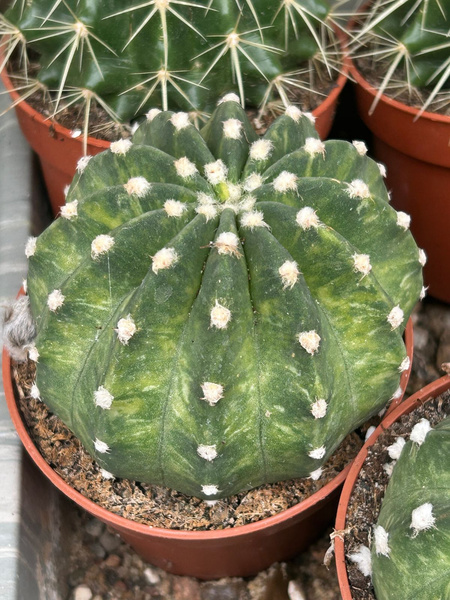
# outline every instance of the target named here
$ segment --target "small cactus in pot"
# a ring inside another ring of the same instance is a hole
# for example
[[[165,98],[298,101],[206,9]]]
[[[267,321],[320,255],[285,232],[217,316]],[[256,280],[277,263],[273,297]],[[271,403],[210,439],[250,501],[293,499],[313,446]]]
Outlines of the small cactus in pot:
[[[405,442],[404,438],[398,438],[392,450],[397,458],[383,501],[372,543],[372,577],[377,600],[397,600],[404,598],[419,600],[440,600],[450,597],[450,470],[449,462],[450,450],[450,416],[432,429],[427,419],[421,419],[412,430],[409,441]]]
[[[421,290],[424,256],[409,233],[409,217],[392,209],[382,180],[383,168],[367,157],[363,142],[320,141],[310,115],[290,106],[261,139],[254,132],[237,96],[231,93],[223,98],[206,127],[199,133],[186,114],[152,110],[132,139],[111,144],[111,149],[90,159],[82,159],[59,218],[37,240],[31,237],[25,250],[29,258],[28,291],[37,334],[28,356],[38,364],[33,394],[43,400],[71,429],[107,473],[170,487],[199,498],[216,499],[262,484],[295,477],[320,478],[322,465],[348,433],[400,394],[400,374],[409,367],[401,334]]]
[[[1,32],[7,36],[4,41],[7,60],[15,49],[19,49],[25,71],[28,66],[27,48],[39,54],[39,68],[34,78],[26,76],[21,88],[25,96],[39,88],[53,92],[56,112],[75,103],[85,107],[85,129],[94,103],[106,110],[112,120],[125,122],[140,115],[153,106],[191,111],[200,122],[214,107],[225,91],[235,88],[243,104],[264,109],[269,102],[278,109],[291,103],[293,93],[302,88],[314,91],[323,74],[342,69],[342,57],[334,26],[333,12],[326,0],[299,1],[235,0],[184,1],[180,0],[152,0],[125,7],[123,1],[91,2],[72,0],[34,0],[27,2],[17,0],[2,18]]]

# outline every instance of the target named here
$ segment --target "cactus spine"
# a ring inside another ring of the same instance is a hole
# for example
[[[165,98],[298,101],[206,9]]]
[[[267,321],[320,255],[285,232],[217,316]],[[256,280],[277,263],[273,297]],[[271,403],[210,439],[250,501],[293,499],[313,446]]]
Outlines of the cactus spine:
[[[365,155],[364,144],[338,141],[321,142],[308,115],[290,106],[261,139],[256,136],[236,95],[227,95],[200,134],[183,113],[152,111],[131,142],[112,143],[111,150],[81,162],[61,216],[30,246],[28,286],[32,310],[37,324],[37,386],[43,399],[78,436],[104,469],[116,475],[169,486],[191,495],[213,499],[276,480],[307,476],[320,478],[322,465],[349,431],[380,410],[397,391],[401,371],[406,367],[402,331],[421,288],[421,255],[399,214],[389,205],[379,166]]]
[[[450,477],[449,459],[450,453],[450,416],[430,430],[428,421],[422,419],[412,431],[410,440],[404,445],[386,491],[375,532],[375,539],[372,549],[373,582],[377,600],[411,599],[418,600],[442,600],[450,597]]]

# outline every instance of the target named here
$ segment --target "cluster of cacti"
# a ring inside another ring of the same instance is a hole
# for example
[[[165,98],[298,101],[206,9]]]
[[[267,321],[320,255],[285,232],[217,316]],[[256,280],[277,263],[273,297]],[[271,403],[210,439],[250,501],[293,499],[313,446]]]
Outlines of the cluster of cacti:
[[[450,0],[377,0],[370,5],[368,12],[358,22],[352,32],[355,40],[354,51],[355,57],[368,57],[377,73],[382,73],[382,82],[380,86],[380,95],[386,90],[395,96],[407,90],[415,102],[420,102],[420,96],[414,95],[417,88],[426,90],[428,94],[422,104],[422,111],[431,106],[438,108],[450,105],[450,42],[448,37],[450,29]]]
[[[394,467],[386,492],[375,530],[372,551],[372,576],[377,600],[443,600],[450,597],[450,416],[431,429],[427,419],[423,419],[412,429],[410,440],[405,444],[404,438],[398,438],[390,451],[398,460]]]
[[[425,253],[417,248],[409,230],[409,216],[391,208],[383,180],[384,168],[367,157],[363,142],[319,141],[311,115],[292,106],[258,139],[235,93],[224,97],[201,134],[189,121],[188,114],[152,110],[131,141],[121,139],[100,155],[82,158],[60,217],[38,239],[30,238],[25,252],[29,258],[28,291],[38,334],[28,356],[37,363],[37,379],[31,394],[42,399],[71,429],[104,469],[104,473],[168,486],[194,496],[213,499],[270,482],[295,477],[320,478],[324,463],[348,433],[382,408],[393,397],[398,397],[400,374],[409,367],[402,336],[407,318],[421,291]]]
[[[286,106],[292,102],[288,97],[299,88],[313,89],[322,70],[340,69],[341,61],[330,8],[326,0],[197,0],[151,0],[125,6],[123,1],[96,2],[91,0],[17,0],[3,17],[2,33],[9,35],[5,43],[7,58],[16,47],[22,48],[23,62],[27,61],[24,46],[38,52],[40,67],[36,80],[23,84],[28,92],[42,86],[55,93],[55,107],[83,103],[88,114],[92,102],[100,104],[113,119],[126,121],[144,113],[148,106],[192,111],[199,117],[212,110],[223,93],[235,88],[242,102],[254,107],[273,102]]]

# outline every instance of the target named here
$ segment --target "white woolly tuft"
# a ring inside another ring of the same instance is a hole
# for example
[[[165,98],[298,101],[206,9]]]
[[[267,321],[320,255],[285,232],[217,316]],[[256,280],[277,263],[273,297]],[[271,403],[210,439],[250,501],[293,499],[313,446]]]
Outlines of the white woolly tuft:
[[[240,106],[240,98],[234,93],[229,93],[224,96],[218,101],[218,105],[219,105],[225,102],[230,102],[230,101],[238,103]]]
[[[60,211],[61,217],[66,218],[64,219],[70,220],[78,215],[77,209],[78,205],[78,200],[74,200],[74,201],[68,203],[61,207]]]
[[[28,285],[27,279],[23,279],[22,282],[22,286],[25,293],[25,294],[27,293],[27,289]]]
[[[218,493],[219,493],[219,488],[215,485],[202,485],[201,488],[202,491],[206,496],[215,495]]]
[[[356,149],[359,155],[363,156],[366,155],[368,150],[366,144],[362,141],[358,141],[356,140],[352,142],[352,144]]]
[[[204,382],[201,386],[204,396],[200,399],[204,400],[210,404],[210,406],[213,406],[219,402],[224,396],[224,389],[222,385],[210,382]]]
[[[150,122],[160,113],[161,113],[161,110],[156,108],[153,108],[146,113],[146,120]]]
[[[240,247],[239,238],[232,232],[222,232],[215,241],[213,245],[217,249],[219,254],[224,255],[233,255],[240,258],[239,245]]]
[[[432,429],[430,423],[427,419],[423,418],[413,427],[410,436],[410,440],[420,446],[425,440],[427,435]]]
[[[360,198],[365,199],[371,196],[369,188],[366,183],[359,179],[356,179],[351,182],[346,184],[347,186],[347,192],[350,198]]]
[[[241,138],[242,129],[244,124],[239,120],[234,118],[231,118],[223,122],[223,132],[225,137],[231,139],[237,140]]]
[[[188,209],[185,203],[172,199],[168,199],[164,204],[164,209],[169,217],[181,217],[184,211]]]
[[[291,580],[288,584],[288,588],[287,592],[288,594],[289,600],[306,600],[306,598],[302,589],[297,581]]]
[[[193,162],[191,162],[186,156],[174,161],[174,165],[178,175],[183,178],[186,179],[193,176],[198,172],[197,168]]]
[[[217,185],[226,181],[228,170],[224,162],[220,158],[217,161],[207,164],[204,167],[205,174],[208,181],[212,185]]]
[[[404,318],[404,313],[402,309],[397,305],[392,309],[387,317],[387,320],[391,326],[392,330],[394,330],[398,328],[403,322]]]
[[[354,268],[355,272],[361,273],[365,276],[370,273],[372,267],[370,263],[370,256],[366,254],[356,254],[356,253],[352,256],[354,263]]]
[[[91,257],[94,259],[98,258],[101,255],[106,253],[113,247],[115,242],[113,237],[105,234],[101,234],[94,238],[91,244]]]
[[[314,459],[322,459],[325,455],[326,454],[326,450],[325,446],[321,446],[321,447],[316,448],[308,452],[308,456]]]
[[[47,305],[50,311],[54,312],[58,310],[64,303],[65,297],[59,289],[54,289],[49,295],[47,299]]]
[[[263,179],[261,175],[257,173],[254,173],[247,177],[247,178],[244,183],[243,189],[248,192],[254,191],[263,185]]]
[[[394,443],[387,447],[387,451],[391,459],[395,460],[399,459],[406,442],[405,443],[405,439],[399,436],[400,437],[397,437]]]
[[[107,443],[104,442],[96,438],[94,442],[94,447],[97,452],[102,453],[109,453],[110,449],[110,448]]]
[[[101,385],[94,393],[94,399],[95,405],[103,409],[110,409],[113,401],[114,397],[105,387]]]
[[[400,398],[403,394],[403,390],[401,386],[399,386],[396,390],[391,398],[391,401]],[[385,408],[384,410],[386,410]],[[381,414],[380,416],[382,416]]]
[[[348,557],[352,562],[356,564],[359,571],[366,577],[371,577],[372,573],[372,569],[371,554],[370,549],[364,545],[360,545],[357,552],[350,554]]]
[[[376,430],[376,427],[374,426],[370,426],[367,430],[365,436],[365,441],[367,441],[375,430]]]
[[[326,416],[328,405],[325,399],[316,399],[314,403],[311,406],[311,412],[315,419],[318,419],[323,418]]]
[[[228,183],[227,186],[228,193],[229,195],[228,202],[235,203],[239,201],[242,195],[242,186],[239,184]]]
[[[31,385],[30,394],[31,398],[38,400],[40,400],[40,392],[35,382]]]
[[[199,445],[197,449],[197,452],[200,457],[210,462],[211,462],[216,458],[218,454],[217,452],[216,445]]]
[[[387,176],[387,172],[386,167],[385,165],[381,163],[377,163],[377,165],[379,169],[379,171],[382,177],[384,178]]]
[[[275,179],[272,184],[276,192],[284,193],[290,191],[297,191],[297,186],[298,176],[293,173],[286,171],[282,171]]]
[[[313,481],[317,481],[321,477],[323,473],[323,469],[321,468],[319,468],[311,472],[309,478],[313,480]]]
[[[296,106],[295,105],[291,105],[287,107],[285,111],[285,115],[291,118],[294,122],[298,123],[301,118],[303,114],[301,110]]]
[[[298,335],[298,340],[300,344],[309,354],[314,355],[318,351],[321,339],[321,338],[314,329],[310,331],[302,332]]]
[[[161,270],[167,269],[173,266],[179,259],[178,255],[174,248],[161,248],[152,258],[152,271],[156,274]]]
[[[210,326],[219,329],[226,329],[231,319],[231,311],[227,308],[222,305],[216,300],[215,306],[211,309],[210,318]]]
[[[137,196],[138,198],[142,198],[150,191],[151,187],[151,183],[147,181],[144,177],[138,176],[140,177],[134,177],[129,179],[127,183],[123,186],[127,193],[131,196]]]
[[[103,479],[108,480],[116,479],[115,478],[115,476],[111,473],[105,469],[101,468],[100,471],[100,473]]]
[[[122,155],[126,155],[132,146],[133,145],[130,139],[121,139],[111,143],[110,147],[110,151],[115,154]]]
[[[433,505],[431,503],[427,502],[412,511],[410,528],[414,529],[413,530],[413,537],[416,537],[421,531],[425,531],[434,527],[436,520],[432,513],[433,509]]]
[[[29,258],[35,254],[36,248],[37,239],[36,237],[30,236],[27,241],[25,247],[25,254],[27,258]]]
[[[424,250],[423,249],[419,249],[419,257],[418,259],[421,266],[425,266],[427,262],[427,256]]]
[[[307,230],[311,228],[318,228],[320,223],[319,219],[314,209],[310,207],[304,207],[297,213],[296,218],[297,223],[303,230]]]
[[[177,131],[179,131],[190,126],[189,114],[185,112],[177,112],[179,113],[174,113],[170,119],[170,121]]]
[[[256,161],[262,161],[267,160],[270,156],[273,150],[274,145],[272,141],[268,139],[260,139],[251,144],[250,150],[250,158]]]
[[[122,318],[117,322],[117,327],[114,331],[117,333],[119,341],[124,345],[127,345],[129,341],[137,331],[137,328],[130,314],[126,318]]]
[[[303,112],[303,116],[307,118],[312,124],[315,124],[316,120],[316,117],[310,112]]]
[[[377,526],[374,528],[375,550],[377,555],[382,555],[388,557],[391,551],[388,543],[389,535],[387,531],[381,526]]]
[[[70,189],[70,185],[69,184],[65,186],[63,191],[64,197],[65,198],[66,198],[68,194]]]
[[[405,357],[399,367],[399,371],[402,373],[408,370],[410,366],[411,362],[409,356],[408,356],[406,357]]]
[[[397,225],[406,231],[407,230],[409,229],[411,221],[411,216],[406,213],[398,210],[397,215]]]
[[[88,164],[93,157],[91,156],[84,156],[78,160],[76,169],[79,174],[82,174],[86,168]]]
[[[197,192],[197,199],[199,203],[199,204],[203,205],[214,204],[216,203],[215,199],[210,195],[207,194],[203,192],[199,192],[198,194]]]
[[[256,203],[256,199],[253,195],[248,195],[240,202],[239,206],[239,210],[243,212],[251,212],[253,209]]]
[[[383,469],[386,473],[389,478],[392,476],[393,470],[395,466],[396,462],[397,461],[392,461],[394,462],[386,463],[383,465]]]
[[[300,272],[297,263],[294,261],[285,261],[280,267],[278,271],[282,281],[283,285],[283,289],[290,289],[294,286],[298,279]]]
[[[195,208],[196,212],[201,215],[205,216],[207,222],[212,219],[213,219],[217,216],[218,212],[216,206],[213,204],[201,204]]]
[[[37,363],[40,355],[36,347],[37,346],[31,346],[28,351],[28,355],[30,360]]]
[[[422,300],[425,298],[427,293],[428,287],[422,286],[420,294],[419,299]]]
[[[317,138],[310,137],[306,139],[303,148],[306,152],[312,156],[319,154],[325,155],[325,144],[321,140]]]
[[[269,228],[268,224],[264,222],[264,214],[260,211],[252,211],[243,214],[241,218],[241,226],[247,228],[253,229],[258,227]]]

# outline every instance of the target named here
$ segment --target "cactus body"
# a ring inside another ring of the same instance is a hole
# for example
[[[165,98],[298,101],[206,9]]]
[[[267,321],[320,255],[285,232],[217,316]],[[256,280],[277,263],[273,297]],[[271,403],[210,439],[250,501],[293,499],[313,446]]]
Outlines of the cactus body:
[[[406,355],[401,333],[421,287],[420,252],[389,203],[378,165],[351,143],[336,141],[320,142],[309,117],[292,107],[258,140],[242,107],[231,97],[221,103],[202,132],[189,125],[185,113],[156,112],[138,129],[132,145],[112,145],[110,150],[84,162],[71,186],[62,216],[39,237],[30,257],[28,284],[32,310],[37,322],[37,384],[43,400],[61,417],[105,469],[119,476],[165,485],[194,496],[218,498],[268,482],[302,476],[320,477],[320,467],[349,432],[383,407],[396,390]]]
[[[442,600],[450,597],[450,470],[449,466],[450,446],[450,417],[439,423],[433,430],[429,431],[422,444],[410,440],[406,444],[395,467],[384,498],[377,525],[386,531],[388,548],[383,555],[373,543],[372,555],[373,579],[377,600]]]
[[[39,53],[41,68],[36,78],[48,88],[66,96],[66,102],[95,100],[119,118],[125,121],[144,113],[149,106],[203,112],[212,110],[224,92],[234,89],[250,106],[257,106],[271,99],[287,104],[287,95],[299,86],[314,86],[317,71],[304,75],[314,61],[325,63],[326,69],[339,68],[340,59],[330,16],[331,12],[326,0],[291,1],[249,0],[216,0],[206,1],[152,0],[125,7],[122,0],[104,2],[71,0],[63,1],[33,0],[25,5],[18,0],[6,14],[3,30],[11,35],[10,44],[27,43],[29,47]]]

